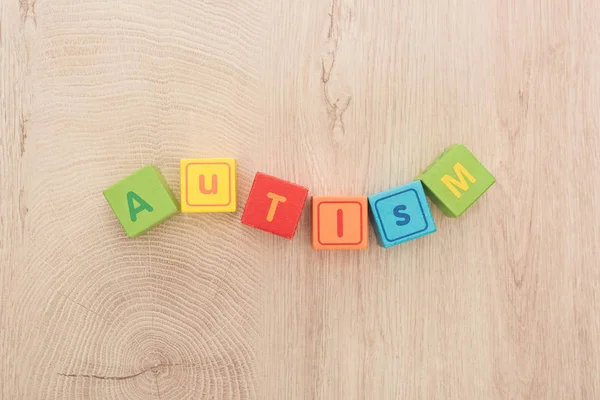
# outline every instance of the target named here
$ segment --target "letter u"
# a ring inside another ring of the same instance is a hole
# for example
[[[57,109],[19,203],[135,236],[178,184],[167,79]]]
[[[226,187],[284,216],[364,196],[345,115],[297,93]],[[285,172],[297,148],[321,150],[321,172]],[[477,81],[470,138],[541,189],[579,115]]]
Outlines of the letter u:
[[[206,188],[205,175],[201,174],[199,178],[199,189],[202,194],[216,194],[218,189],[218,186],[217,175],[215,174],[212,175],[212,181],[211,188],[207,190]]]

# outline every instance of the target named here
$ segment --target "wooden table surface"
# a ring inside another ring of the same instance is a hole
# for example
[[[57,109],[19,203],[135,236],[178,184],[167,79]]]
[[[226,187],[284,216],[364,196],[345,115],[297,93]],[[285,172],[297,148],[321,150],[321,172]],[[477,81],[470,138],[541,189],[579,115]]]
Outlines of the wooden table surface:
[[[2,0],[0,11],[1,62],[0,179],[0,399],[12,399],[599,399],[600,395],[600,2],[593,0],[376,0],[372,1],[190,0]],[[310,211],[306,206],[295,239],[290,241],[241,225],[240,218],[254,174],[260,171],[308,186],[311,195],[368,195],[412,181],[448,144],[463,142],[497,178],[497,183],[464,216],[451,220],[432,207],[438,233],[387,250],[376,245],[372,229],[368,251],[315,252],[310,245]],[[179,159],[190,157],[230,157],[238,159],[239,208],[232,214],[179,214],[138,239],[126,239],[101,191],[146,164],[159,166],[176,194],[179,190]]]

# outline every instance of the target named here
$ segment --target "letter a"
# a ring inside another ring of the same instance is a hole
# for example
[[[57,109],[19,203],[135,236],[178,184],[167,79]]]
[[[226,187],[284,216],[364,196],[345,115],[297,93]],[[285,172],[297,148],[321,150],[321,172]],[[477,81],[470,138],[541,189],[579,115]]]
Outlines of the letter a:
[[[132,222],[136,222],[137,218],[137,214],[145,210],[152,212],[154,208],[150,205],[138,195],[135,192],[129,191],[126,196],[127,196],[128,207],[129,209],[130,218]],[[134,201],[140,205],[136,207],[134,204]]]
[[[465,176],[471,183],[475,183],[476,180],[461,163],[456,163],[453,168],[458,177],[458,180],[447,174],[442,177],[441,180],[444,185],[458,198],[460,198],[461,194],[456,187],[460,188],[463,191],[467,191],[469,188],[467,181],[465,180]]]
[[[286,201],[286,197],[278,195],[274,193],[269,192],[267,195],[272,200],[266,219],[268,222],[272,222],[274,218],[275,213],[279,203],[280,202],[284,203]]]
[[[212,177],[212,184],[210,189],[208,191],[206,188],[205,179],[205,175],[201,174],[199,178],[199,189],[201,193],[206,194],[216,194],[217,192],[217,175],[213,174]]]

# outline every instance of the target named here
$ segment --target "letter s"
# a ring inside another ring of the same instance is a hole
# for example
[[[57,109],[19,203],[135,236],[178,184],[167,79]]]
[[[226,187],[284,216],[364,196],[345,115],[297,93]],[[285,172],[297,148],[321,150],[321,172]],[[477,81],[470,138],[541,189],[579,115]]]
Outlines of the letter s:
[[[401,211],[405,211],[407,207],[404,205],[399,205],[394,208],[393,212],[395,216],[400,220],[396,221],[396,225],[401,226],[403,226],[409,223],[411,219],[409,214],[401,212]]]

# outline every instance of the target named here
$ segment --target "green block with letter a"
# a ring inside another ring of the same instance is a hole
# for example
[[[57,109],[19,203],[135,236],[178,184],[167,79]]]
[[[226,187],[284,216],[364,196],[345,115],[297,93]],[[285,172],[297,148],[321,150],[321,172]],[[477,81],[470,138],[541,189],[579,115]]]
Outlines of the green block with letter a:
[[[106,199],[126,233],[130,237],[138,236],[177,213],[179,209],[178,202],[158,168],[150,165],[137,171],[111,186],[103,192]]]
[[[430,198],[446,216],[457,217],[461,215],[473,204],[495,183],[495,178],[463,144],[454,144],[448,148],[427,168],[416,178],[422,182],[426,193]]]

